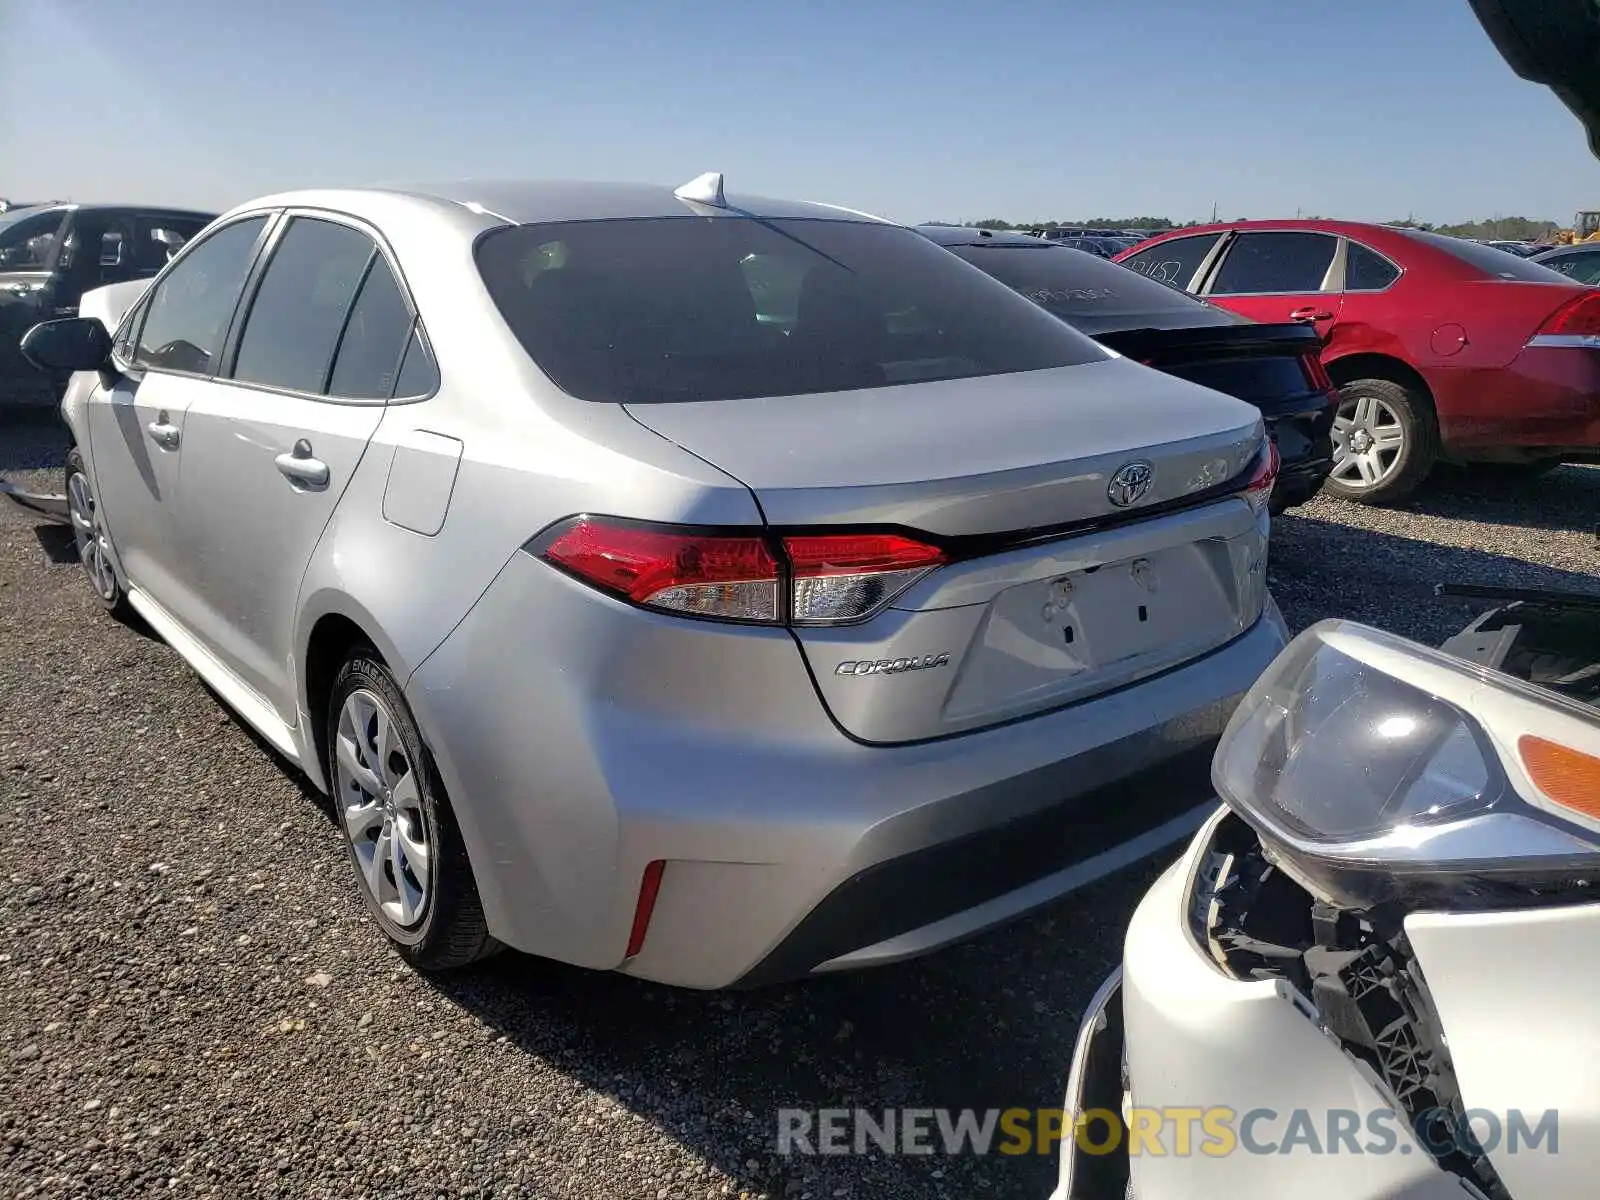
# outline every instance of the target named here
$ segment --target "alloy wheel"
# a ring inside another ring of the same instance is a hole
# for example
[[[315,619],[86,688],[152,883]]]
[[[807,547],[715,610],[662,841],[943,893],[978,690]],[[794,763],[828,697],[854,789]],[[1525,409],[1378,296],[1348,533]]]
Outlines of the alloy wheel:
[[[80,561],[91,584],[100,598],[108,603],[116,599],[118,585],[104,531],[87,477],[83,472],[74,470],[68,478],[69,513]]]
[[[350,693],[342,707],[335,735],[335,757],[338,793],[345,832],[353,847],[364,885],[384,916],[402,929],[418,925],[425,915],[432,888],[433,854],[414,764],[403,743],[395,718],[381,698],[365,688]]]
[[[1370,489],[1382,483],[1395,473],[1406,445],[1406,429],[1400,413],[1384,399],[1370,395],[1359,395],[1341,401],[1332,430],[1333,452],[1332,478],[1353,489]]]

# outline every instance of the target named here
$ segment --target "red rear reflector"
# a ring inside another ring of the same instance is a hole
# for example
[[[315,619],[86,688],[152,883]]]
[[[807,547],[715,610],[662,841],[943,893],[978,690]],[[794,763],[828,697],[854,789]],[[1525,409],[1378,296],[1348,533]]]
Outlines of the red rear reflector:
[[[1561,307],[1544,322],[1539,331],[1540,335],[1590,337],[1600,337],[1600,290],[1590,290],[1576,297]]]
[[[1266,507],[1277,478],[1281,461],[1277,445],[1269,438],[1264,444],[1262,451],[1258,454],[1255,467],[1244,491],[1245,500],[1258,512]]]
[[[751,536],[713,536],[610,524],[584,518],[557,536],[542,556],[594,585],[638,603],[698,615],[737,620],[777,620],[778,565],[762,538]]]
[[[663,860],[654,860],[649,863],[644,870],[631,931],[624,957],[633,958],[643,947],[662,879],[665,864]]]
[[[1319,350],[1310,350],[1301,356],[1302,366],[1309,385],[1314,391],[1331,392],[1334,388],[1333,382],[1323,362]]]

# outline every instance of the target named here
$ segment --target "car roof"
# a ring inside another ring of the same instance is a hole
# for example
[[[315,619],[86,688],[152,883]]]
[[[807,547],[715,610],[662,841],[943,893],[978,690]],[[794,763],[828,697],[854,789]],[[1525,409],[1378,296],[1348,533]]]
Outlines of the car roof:
[[[1275,220],[1263,219],[1211,223],[1165,230],[1152,235],[1148,240],[1165,239],[1172,237],[1221,232],[1255,230],[1288,230],[1326,233],[1358,237],[1368,237],[1374,235],[1398,235],[1402,232],[1399,228],[1378,223],[1325,219],[1288,218]]]
[[[1052,241],[1028,234],[1009,231],[982,230],[969,227],[923,225],[914,227],[915,231],[932,241],[947,247],[972,246],[1018,246],[1036,248],[1054,246]]]
[[[1559,246],[1541,252],[1533,257],[1533,262],[1551,258],[1588,254],[1600,254],[1600,242],[1594,243],[1581,243],[1564,246]]]
[[[329,208],[358,215],[375,209],[392,210],[396,202],[428,207],[450,206],[518,225],[559,221],[711,215],[721,211],[733,216],[825,219],[879,222],[884,219],[831,204],[786,201],[744,194],[726,194],[724,206],[710,205],[678,198],[673,187],[660,185],[571,181],[465,180],[452,182],[418,183],[291,191],[260,197],[232,211],[295,206]]]
[[[42,202],[34,205],[16,206],[7,211],[7,216],[23,212],[71,211],[88,212],[109,210],[142,212],[156,214],[202,218],[208,221],[215,218],[216,212],[169,205],[155,205],[121,202]]]

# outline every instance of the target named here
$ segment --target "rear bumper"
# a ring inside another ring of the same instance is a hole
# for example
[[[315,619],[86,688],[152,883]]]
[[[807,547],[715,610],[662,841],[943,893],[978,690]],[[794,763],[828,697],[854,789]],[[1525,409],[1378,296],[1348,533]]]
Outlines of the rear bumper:
[[[493,933],[518,950],[688,987],[748,985],[911,957],[1000,924],[1186,835],[1209,796],[1208,755],[1240,696],[1286,643],[1286,629],[1274,605],[1248,632],[1209,655],[1124,689],[1012,724],[921,744],[874,748],[846,738],[828,719],[787,631],[717,626],[627,610],[520,554],[445,642],[405,686],[452,798]],[[666,864],[641,952],[626,954],[645,870],[655,861]]]
[[[1289,1195],[1304,1200],[1462,1200],[1458,1179],[1437,1167],[1378,1089],[1300,1008],[1280,980],[1246,981],[1229,977],[1202,955],[1186,928],[1185,910],[1195,874],[1216,821],[1215,817],[1197,836],[1187,856],[1158,879],[1135,913],[1126,939],[1121,991],[1128,1101],[1138,1114],[1165,1110],[1158,1153],[1146,1144],[1127,1158],[1133,1193],[1141,1200],[1185,1200],[1197,1196],[1225,1196],[1240,1200],[1270,1200]],[[1096,1038],[1080,1036],[1072,1077],[1087,1077]],[[1059,1200],[1087,1193],[1068,1192],[1081,1154],[1064,1152]],[[1186,1110],[1193,1123],[1187,1143],[1177,1139],[1174,1110]],[[1348,1125],[1349,1114],[1355,1114],[1354,1149],[1329,1134]]]
[[[1336,411],[1336,399],[1330,396],[1325,404],[1300,411],[1267,415],[1264,424],[1267,432],[1277,446],[1280,458],[1279,473],[1273,496],[1274,510],[1308,502],[1320,489],[1331,471],[1333,451],[1331,433]]]
[[[1434,388],[1447,452],[1469,459],[1503,459],[1505,448],[1548,451],[1553,458],[1567,453],[1588,457],[1600,449],[1600,345],[1530,345],[1505,367],[1497,370],[1437,371],[1429,381]]]

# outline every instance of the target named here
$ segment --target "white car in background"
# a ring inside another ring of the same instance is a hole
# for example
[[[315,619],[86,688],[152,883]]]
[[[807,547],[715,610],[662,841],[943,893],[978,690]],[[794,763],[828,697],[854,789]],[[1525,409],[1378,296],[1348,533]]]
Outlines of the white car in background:
[[[1600,722],[1592,630],[1600,599],[1553,603],[1534,598],[1491,613],[1438,652],[1356,624],[1329,620],[1298,636],[1237,709],[1216,755],[1213,778],[1226,803],[1144,898],[1130,925],[1123,964],[1093,1000],[1078,1037],[1067,1097],[1069,1111],[1096,1115],[1065,1141],[1057,1200],[1129,1195],[1148,1200],[1228,1197],[1232,1200],[1561,1200],[1594,1195],[1600,1159]]]

